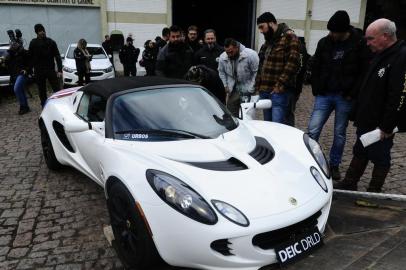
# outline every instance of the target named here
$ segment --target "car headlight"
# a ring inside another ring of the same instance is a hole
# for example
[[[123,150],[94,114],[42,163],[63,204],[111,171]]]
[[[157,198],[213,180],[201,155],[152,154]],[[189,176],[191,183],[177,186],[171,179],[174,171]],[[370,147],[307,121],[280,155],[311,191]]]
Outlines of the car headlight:
[[[245,227],[249,226],[249,222],[245,215],[240,211],[236,208],[224,202],[216,200],[211,201],[215,207],[225,218],[238,225]]]
[[[311,172],[313,176],[316,181],[325,192],[327,193],[328,191],[327,185],[323,177],[320,173],[316,168],[312,166],[310,169]]]
[[[63,67],[63,71],[70,73],[76,72],[75,71],[75,70],[68,67]]]
[[[153,189],[162,200],[177,211],[192,219],[205,224],[212,225],[218,222],[218,218],[214,211],[206,201],[195,191],[184,182],[173,176],[163,172],[155,170],[147,170],[146,176],[149,183]]]
[[[113,71],[113,67],[111,66],[106,69],[103,70],[105,71],[103,72],[108,73]]]
[[[330,170],[329,165],[325,156],[320,146],[316,141],[311,138],[306,134],[303,135],[304,142],[306,146],[312,155],[319,166],[322,170],[324,174],[327,178],[330,178]]]

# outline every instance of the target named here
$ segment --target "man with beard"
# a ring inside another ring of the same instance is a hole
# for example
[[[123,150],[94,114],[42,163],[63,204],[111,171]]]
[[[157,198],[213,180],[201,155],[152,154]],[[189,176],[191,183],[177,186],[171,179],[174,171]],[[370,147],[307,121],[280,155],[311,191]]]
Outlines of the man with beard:
[[[184,43],[181,39],[181,34],[182,30],[176,25],[170,27],[170,33],[169,40],[168,44],[163,47],[159,52],[157,59],[156,68],[156,75],[159,76],[174,78],[184,78],[186,73],[192,65],[193,59],[193,52],[191,48]]]
[[[249,102],[251,95],[254,91],[255,77],[257,73],[259,60],[257,53],[253,50],[248,48],[231,38],[227,38],[224,43],[225,52],[223,52],[220,56],[218,72],[225,88],[226,96],[226,104],[228,109],[235,117],[239,117],[239,111],[241,102]]]
[[[217,72],[218,66],[219,57],[224,50],[221,46],[217,44],[216,39],[216,34],[215,30],[211,29],[209,29],[204,32],[204,41],[205,43],[201,49],[196,52],[194,56],[195,61],[194,59],[196,65],[202,64],[205,65],[211,69],[216,70]]]
[[[194,53],[195,53],[203,46],[199,43],[198,34],[198,28],[194,25],[192,25],[188,27],[188,29],[186,43],[190,46]]]
[[[286,119],[289,108],[289,103],[295,88],[295,80],[299,65],[300,52],[299,51],[299,42],[295,34],[291,31],[285,23],[278,24],[273,14],[269,12],[265,12],[257,18],[257,23],[259,31],[265,36],[265,42],[262,46],[259,53],[260,62],[258,72],[256,79],[255,89],[260,95],[260,99],[271,99],[273,108],[264,110],[264,120],[282,123],[286,123]]]
[[[46,81],[48,80],[54,93],[60,89],[60,83],[58,78],[61,78],[62,74],[62,62],[58,48],[56,42],[46,36],[46,32],[44,26],[41,24],[36,24],[34,27],[35,33],[37,34],[37,38],[32,39],[29,46],[29,54],[31,58],[31,66],[33,66],[36,82],[38,86],[39,95],[41,102],[41,106],[43,107],[47,99],[46,86]],[[55,71],[55,60],[57,64],[57,74]]]
[[[309,122],[308,131],[311,138],[318,141],[323,127],[333,111],[335,111],[334,128],[334,137],[330,152],[330,165],[333,179],[338,180],[341,178],[339,169],[346,140],[346,132],[352,105],[352,99],[356,96],[358,91],[357,82],[367,62],[367,48],[362,35],[362,31],[351,26],[349,16],[347,12],[343,10],[339,10],[328,21],[327,28],[330,32],[318,42],[317,48],[313,57],[312,66],[312,91],[315,97],[314,108]]]

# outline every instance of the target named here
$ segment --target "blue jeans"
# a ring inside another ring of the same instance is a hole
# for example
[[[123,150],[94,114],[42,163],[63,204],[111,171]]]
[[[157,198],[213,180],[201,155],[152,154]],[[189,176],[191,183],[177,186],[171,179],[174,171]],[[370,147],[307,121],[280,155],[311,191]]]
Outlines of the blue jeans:
[[[260,92],[260,99],[271,99],[272,103],[272,107],[269,109],[263,110],[264,119],[265,121],[269,121],[286,124],[286,118],[288,113],[289,107],[289,99],[291,95],[292,95],[290,91],[286,91],[283,93],[275,93],[271,94],[270,92]]]
[[[310,119],[308,128],[309,136],[315,140],[318,141],[323,127],[331,114],[335,110],[334,131],[334,137],[332,146],[330,152],[330,166],[338,166],[341,162],[343,152],[346,140],[346,129],[348,125],[348,120],[352,105],[351,101],[347,100],[340,95],[336,94],[331,94],[327,95],[320,95],[316,96],[315,101],[314,108]]]
[[[18,100],[21,107],[28,107],[27,99],[25,94],[25,90],[26,76],[24,75],[18,75],[18,76],[14,84],[14,92]]]

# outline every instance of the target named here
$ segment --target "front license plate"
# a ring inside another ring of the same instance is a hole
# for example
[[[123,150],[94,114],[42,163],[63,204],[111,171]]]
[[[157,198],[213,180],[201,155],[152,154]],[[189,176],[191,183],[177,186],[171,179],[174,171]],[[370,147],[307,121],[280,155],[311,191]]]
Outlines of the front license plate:
[[[304,234],[296,236],[294,240],[286,242],[275,247],[275,251],[276,253],[277,259],[281,266],[294,262],[301,258],[306,256],[311,253],[316,249],[323,245],[323,242],[321,234],[317,227],[312,230]]]

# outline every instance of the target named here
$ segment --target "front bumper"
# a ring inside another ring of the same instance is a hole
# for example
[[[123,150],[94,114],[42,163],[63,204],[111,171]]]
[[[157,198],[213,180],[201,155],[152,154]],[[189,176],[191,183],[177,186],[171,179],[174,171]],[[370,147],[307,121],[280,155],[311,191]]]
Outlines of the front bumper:
[[[114,70],[110,72],[107,73],[102,70],[92,70],[90,74],[90,80],[93,81],[103,80],[105,79],[114,78],[115,76]],[[78,78],[76,70],[74,73],[69,73],[65,71],[63,71],[63,83],[67,85],[77,85],[78,83]]]
[[[245,228],[231,223],[218,213],[219,222],[211,226],[196,222],[182,215],[171,209],[166,205],[156,206],[144,205],[143,208],[153,233],[153,239],[162,258],[171,265],[203,269],[233,269],[256,270],[264,266],[278,262],[274,249],[265,249],[253,244],[253,238],[257,235],[283,228],[307,219],[316,213],[321,212],[317,219],[317,226],[320,232],[324,232],[331,205],[332,188],[328,194],[324,194],[322,201],[319,196],[309,202],[290,211],[267,217],[250,220],[250,226]],[[227,240],[232,255],[224,255],[212,248],[212,243],[219,240]]]

